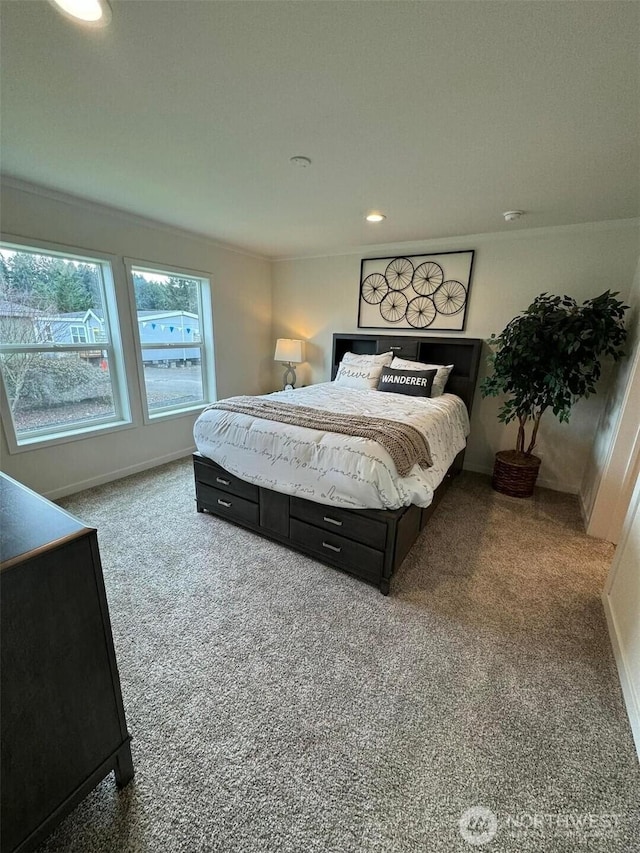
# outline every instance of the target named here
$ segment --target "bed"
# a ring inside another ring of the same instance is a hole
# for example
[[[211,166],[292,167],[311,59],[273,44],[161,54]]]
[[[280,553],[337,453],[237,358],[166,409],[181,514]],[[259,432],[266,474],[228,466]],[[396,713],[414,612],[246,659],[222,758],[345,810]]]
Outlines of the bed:
[[[480,360],[482,340],[470,338],[337,334],[333,335],[332,380],[336,378],[342,359],[350,353],[369,357],[388,352],[406,361],[454,366],[442,396],[427,399],[344,386],[344,377],[338,373],[339,380],[252,399],[261,405],[287,403],[286,411],[310,411],[299,406],[408,423],[428,436],[432,459],[429,467],[414,466],[400,477],[386,449],[375,441],[272,421],[222,409],[207,410],[198,418],[194,432],[198,451],[194,456],[197,510],[214,514],[280,542],[336,568],[345,570],[378,587],[383,594],[388,594],[392,573],[399,567],[462,464],[466,436]]]

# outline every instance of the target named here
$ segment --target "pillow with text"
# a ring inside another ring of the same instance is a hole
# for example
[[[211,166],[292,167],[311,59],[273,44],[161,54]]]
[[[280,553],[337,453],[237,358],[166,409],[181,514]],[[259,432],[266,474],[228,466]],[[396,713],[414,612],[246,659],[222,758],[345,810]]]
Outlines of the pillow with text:
[[[347,351],[342,359],[334,382],[344,386],[362,390],[376,389],[382,370],[391,363],[392,356],[391,352],[375,355],[359,355]]]
[[[445,386],[454,366],[453,364],[445,365],[430,364],[394,357],[390,366],[396,369],[420,371],[437,369],[437,374],[433,383],[433,387],[430,397],[437,397],[444,393]]]
[[[398,393],[412,396],[425,397],[432,397],[432,387],[437,374],[437,370],[404,370],[386,367],[382,370],[377,387],[379,391]]]

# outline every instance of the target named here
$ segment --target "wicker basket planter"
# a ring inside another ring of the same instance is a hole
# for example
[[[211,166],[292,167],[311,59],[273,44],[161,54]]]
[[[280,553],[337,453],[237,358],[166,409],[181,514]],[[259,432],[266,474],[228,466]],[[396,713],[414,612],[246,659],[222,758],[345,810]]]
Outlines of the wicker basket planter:
[[[497,452],[495,459],[492,483],[494,490],[515,497],[530,497],[533,493],[541,462],[540,458],[534,455],[527,455],[522,452],[514,450]]]

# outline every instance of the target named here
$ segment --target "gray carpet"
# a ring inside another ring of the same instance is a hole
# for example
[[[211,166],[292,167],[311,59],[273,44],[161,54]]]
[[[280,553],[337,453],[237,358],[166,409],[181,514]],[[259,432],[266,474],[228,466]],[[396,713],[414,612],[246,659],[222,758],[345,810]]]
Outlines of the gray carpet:
[[[640,773],[607,634],[600,596],[613,547],[584,536],[575,498],[543,490],[525,502],[493,493],[484,477],[466,473],[456,481],[395,578],[388,599],[361,582],[195,510],[190,461],[182,461],[65,499],[62,505],[97,528],[136,769],[135,781],[119,795],[109,777],[55,831],[41,851],[292,851],[346,853],[353,851],[471,851],[459,830],[459,817],[468,807],[486,806],[497,816],[497,835],[483,849],[495,851],[638,850]],[[480,834],[487,825],[475,823],[470,830]]]

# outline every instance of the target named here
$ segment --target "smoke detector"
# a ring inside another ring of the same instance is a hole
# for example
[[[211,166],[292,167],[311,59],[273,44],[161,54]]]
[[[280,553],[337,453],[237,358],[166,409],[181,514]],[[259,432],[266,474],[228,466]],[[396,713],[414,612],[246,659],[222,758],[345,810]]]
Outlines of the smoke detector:
[[[292,164],[301,168],[306,168],[311,165],[311,160],[309,157],[301,155],[291,156],[290,161]]]
[[[523,215],[523,211],[519,210],[511,210],[505,212],[502,214],[506,222],[510,222],[518,220]]]

